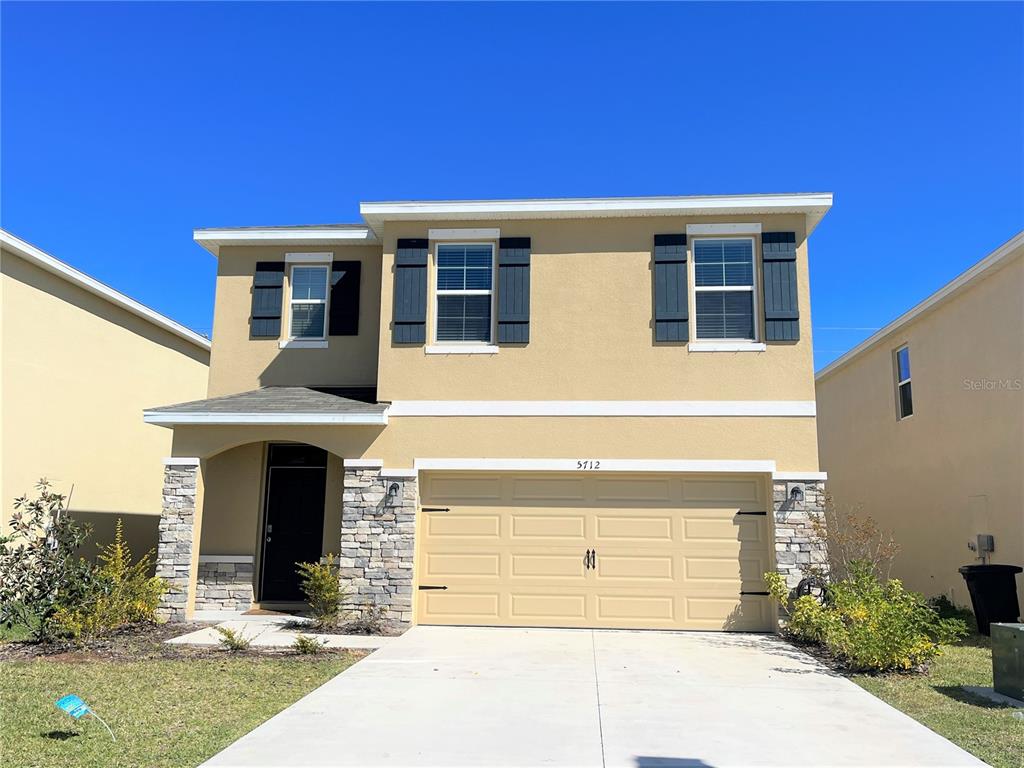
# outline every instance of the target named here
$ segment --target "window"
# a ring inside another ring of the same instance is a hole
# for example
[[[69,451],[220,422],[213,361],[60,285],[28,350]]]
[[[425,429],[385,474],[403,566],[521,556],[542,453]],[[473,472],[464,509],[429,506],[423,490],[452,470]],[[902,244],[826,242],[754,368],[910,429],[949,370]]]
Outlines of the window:
[[[897,394],[897,403],[899,419],[910,417],[913,413],[909,348],[905,346],[897,350],[894,355]]]
[[[754,285],[754,241],[750,238],[726,239],[695,239],[693,245],[696,327],[696,339],[755,341]]]
[[[290,337],[296,339],[321,339],[325,337],[325,327],[329,268],[325,265],[298,265],[292,267],[290,281]]]
[[[438,244],[436,254],[437,271],[435,337],[437,342],[461,342],[489,344],[491,340],[493,285],[493,246],[489,244]]]

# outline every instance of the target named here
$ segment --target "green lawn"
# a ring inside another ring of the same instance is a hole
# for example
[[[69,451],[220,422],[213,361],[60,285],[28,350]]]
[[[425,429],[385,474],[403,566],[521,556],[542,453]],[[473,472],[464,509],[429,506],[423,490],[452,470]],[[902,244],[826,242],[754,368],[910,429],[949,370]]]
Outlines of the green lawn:
[[[160,658],[137,661],[109,660],[76,660],[75,655],[0,663],[0,752],[5,766],[77,768],[81,766],[195,766],[359,659],[355,654],[332,654],[309,657],[222,654],[197,658]],[[119,740],[115,745],[101,725],[87,717],[77,722],[57,709],[53,701],[69,692],[82,696],[109,724]]]
[[[972,696],[962,690],[961,685],[992,687],[991,651],[988,638],[974,636],[957,645],[944,649],[944,654],[932,663],[927,675],[908,675],[856,676],[852,678],[860,686],[997,768],[1020,768],[1024,763],[1024,721],[1013,718],[1014,708],[1000,706]]]

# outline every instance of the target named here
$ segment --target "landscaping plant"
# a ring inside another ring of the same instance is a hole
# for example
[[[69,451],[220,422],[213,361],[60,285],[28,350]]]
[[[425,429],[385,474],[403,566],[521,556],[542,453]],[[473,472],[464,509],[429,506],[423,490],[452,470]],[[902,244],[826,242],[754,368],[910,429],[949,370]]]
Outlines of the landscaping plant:
[[[790,601],[790,591],[783,576],[777,573],[765,573],[765,581],[772,597],[789,611],[785,633],[796,641],[820,646],[839,662],[853,671],[904,671],[918,668],[939,654],[941,645],[953,642],[967,634],[967,626],[961,619],[943,618],[917,593],[907,591],[898,579],[881,580],[872,561],[854,559],[846,563],[847,577],[827,584],[822,601],[808,594]]]
[[[164,579],[148,576],[153,556],[152,550],[133,563],[130,549],[124,539],[122,522],[119,518],[116,523],[115,538],[98,556],[99,563],[84,588],[74,601],[63,601],[51,617],[52,631],[55,636],[80,641],[129,625],[156,621],[156,610],[166,587]]]
[[[315,655],[323,652],[326,644],[324,640],[306,635],[300,634],[296,636],[292,647],[297,653],[305,655]]]
[[[301,588],[308,604],[314,622],[321,628],[329,628],[337,626],[344,617],[343,604],[348,597],[348,591],[342,587],[340,579],[340,569],[332,554],[328,554],[321,563],[299,563],[297,566],[301,581]]]
[[[371,604],[362,607],[356,618],[346,623],[346,631],[351,634],[376,635],[383,634],[387,628],[387,614],[386,609],[375,604]]]
[[[214,627],[220,636],[219,643],[227,650],[233,652],[239,652],[248,650],[251,644],[251,638],[247,637],[240,631],[236,631],[228,627],[222,626]]]
[[[54,492],[48,480],[42,479],[36,485],[37,497],[21,496],[15,500],[9,535],[0,538],[0,622],[9,629],[16,625],[27,628],[36,641],[49,640],[53,629],[52,616],[64,605],[73,605],[89,588],[93,568],[76,553],[89,532],[88,528],[77,525],[68,514],[67,496]]]

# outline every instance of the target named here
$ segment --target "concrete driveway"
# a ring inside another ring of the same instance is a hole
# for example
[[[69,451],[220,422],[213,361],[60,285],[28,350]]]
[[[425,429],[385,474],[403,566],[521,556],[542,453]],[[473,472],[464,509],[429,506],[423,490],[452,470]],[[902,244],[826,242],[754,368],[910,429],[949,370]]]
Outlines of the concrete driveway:
[[[762,635],[572,630],[416,627],[254,730],[205,764],[211,766],[625,766],[640,768],[695,766],[819,766],[842,765],[901,766],[983,766],[980,761],[780,640]]]

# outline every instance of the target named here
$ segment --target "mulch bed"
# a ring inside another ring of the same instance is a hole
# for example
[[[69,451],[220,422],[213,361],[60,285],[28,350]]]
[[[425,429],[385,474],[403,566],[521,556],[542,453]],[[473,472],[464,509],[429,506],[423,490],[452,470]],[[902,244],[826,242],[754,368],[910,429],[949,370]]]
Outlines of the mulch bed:
[[[150,624],[128,627],[78,645],[63,643],[35,643],[28,641],[0,642],[0,661],[43,659],[72,663],[103,661],[136,661],[160,659],[176,659],[283,656],[317,659],[328,653],[359,653],[348,650],[324,649],[321,654],[302,655],[288,649],[254,647],[244,651],[229,651],[219,646],[194,646],[164,643],[169,639],[213,625],[212,623],[176,623],[172,624]]]

